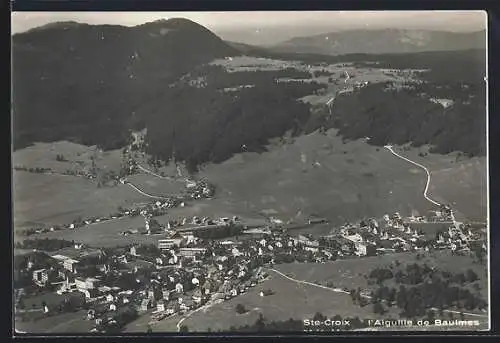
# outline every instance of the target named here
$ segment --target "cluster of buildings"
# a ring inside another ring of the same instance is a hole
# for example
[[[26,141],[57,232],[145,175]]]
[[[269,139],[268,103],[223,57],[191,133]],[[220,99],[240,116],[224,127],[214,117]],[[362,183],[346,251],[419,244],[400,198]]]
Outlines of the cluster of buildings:
[[[200,235],[201,230],[213,230],[230,227],[241,223],[238,217],[213,219],[208,217],[195,217],[169,221],[164,225],[160,225],[151,218],[157,211],[176,206],[183,206],[179,199],[171,201],[158,201],[140,209],[120,211],[120,215],[143,215],[146,233],[157,233],[163,235],[154,246],[135,245],[105,250],[93,249],[77,244],[73,247],[63,249],[49,256],[41,264],[35,260],[28,260],[25,272],[31,273],[33,286],[61,295],[78,292],[88,306],[88,320],[95,321],[95,330],[105,330],[106,324],[116,322],[116,314],[131,310],[140,313],[149,313],[152,320],[159,320],[167,316],[185,313],[213,301],[223,301],[247,292],[268,277],[262,266],[290,262],[316,262],[321,263],[339,258],[356,257],[407,251],[438,249],[449,249],[453,251],[471,251],[472,247],[486,250],[485,241],[485,232],[457,222],[450,207],[444,206],[428,216],[414,216],[403,218],[398,212],[378,219],[368,219],[355,224],[348,223],[333,230],[329,235],[318,237],[305,234],[291,235],[282,220],[274,218],[269,226],[243,230],[239,233],[237,239],[207,239]],[[448,230],[437,232],[435,237],[429,237],[417,224],[438,222],[448,225]],[[309,220],[311,225],[325,223],[325,219],[316,218]],[[207,185],[196,183],[191,189],[203,189]],[[48,306],[44,311],[49,314],[53,309]],[[100,219],[91,219],[83,223],[96,222]],[[273,294],[271,290],[259,295]]]

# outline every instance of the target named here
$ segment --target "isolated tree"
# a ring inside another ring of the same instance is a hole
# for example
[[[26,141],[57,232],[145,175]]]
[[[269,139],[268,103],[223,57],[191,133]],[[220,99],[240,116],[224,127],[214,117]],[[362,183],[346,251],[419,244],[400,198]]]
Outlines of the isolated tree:
[[[350,293],[351,298],[354,304],[355,302],[356,304],[356,291],[355,289],[351,289],[349,295]]]
[[[313,318],[314,321],[323,321],[327,319],[328,318],[321,313],[320,312],[316,312]]]
[[[373,307],[373,312],[376,314],[381,314],[381,315],[385,313],[386,312],[383,306],[380,302],[376,302]]]
[[[479,279],[477,275],[473,270],[469,268],[466,272],[466,276],[465,277],[468,282],[473,282]]]
[[[265,327],[265,319],[262,314],[263,313],[259,313],[259,316],[254,325],[257,331],[263,331]]]
[[[247,311],[244,306],[245,305],[239,304],[238,303],[236,307],[236,311],[238,314],[242,314],[246,312],[247,312]]]
[[[427,313],[427,320],[432,323],[433,322],[435,318],[435,314],[433,310],[428,310]]]

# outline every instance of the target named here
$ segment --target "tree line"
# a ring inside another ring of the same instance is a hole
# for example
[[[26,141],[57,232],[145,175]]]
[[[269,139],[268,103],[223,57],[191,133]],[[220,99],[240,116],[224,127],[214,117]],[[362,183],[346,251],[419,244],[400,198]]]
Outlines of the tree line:
[[[370,144],[381,146],[388,144],[403,144],[410,143],[416,147],[428,144],[432,146],[431,152],[445,154],[455,151],[465,152],[469,157],[476,156],[483,156],[486,152],[486,111],[484,87],[477,86],[458,91],[458,87],[440,91],[456,102],[448,108],[430,101],[429,97],[438,85],[427,85],[423,88],[394,90],[387,90],[391,83],[380,83],[365,87],[348,96],[340,96],[336,99],[333,119],[326,124],[328,128],[333,127],[338,128],[340,135],[349,140],[354,140],[370,136]],[[469,97],[468,103],[460,101],[461,97]],[[424,94],[423,89],[431,94]],[[460,95],[461,91],[468,95]]]
[[[431,309],[435,308],[442,313],[445,309],[454,308],[460,310],[479,310],[487,308],[487,303],[478,293],[480,288],[478,284],[474,284],[472,288],[476,290],[475,294],[468,285],[479,280],[478,275],[470,268],[464,272],[456,273],[441,271],[431,267],[414,263],[407,265],[405,269],[401,269],[395,272],[387,268],[375,268],[368,275],[368,279],[375,279],[379,287],[370,295],[374,313],[381,314],[387,312],[387,308],[395,306],[402,310],[401,315],[407,318],[415,318],[425,316]],[[360,291],[351,290],[351,296],[354,302],[360,303],[361,298]],[[383,283],[388,280],[393,280],[398,287],[390,287]],[[362,305],[366,306],[368,301],[364,300]]]
[[[43,239],[26,239],[21,242],[16,242],[15,248],[22,249],[34,249],[46,251],[54,251],[62,249],[68,247],[74,246],[75,242],[62,239],[48,238]]]
[[[206,162],[221,162],[229,158],[235,153],[245,151],[263,152],[269,138],[279,137],[289,130],[299,133],[310,116],[310,106],[296,99],[312,93],[323,87],[317,83],[295,82],[275,82],[275,72],[250,72],[243,74],[228,73],[215,68],[216,74],[229,79],[247,74],[250,79],[257,75],[268,75],[257,87],[240,89],[234,92],[220,92],[218,82],[203,88],[181,85],[167,89],[165,97],[171,100],[152,112],[148,120],[146,142],[147,146],[146,151],[154,156],[166,161],[173,159],[185,162],[188,169],[194,171]],[[169,125],[165,126],[165,119]]]

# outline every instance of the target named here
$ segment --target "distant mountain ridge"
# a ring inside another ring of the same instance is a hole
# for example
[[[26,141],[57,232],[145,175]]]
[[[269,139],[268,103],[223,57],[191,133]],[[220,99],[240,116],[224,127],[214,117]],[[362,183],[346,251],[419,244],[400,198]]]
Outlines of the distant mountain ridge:
[[[296,37],[269,48],[275,52],[304,53],[334,55],[360,53],[374,54],[397,53],[408,53],[430,51],[446,51],[480,49],[486,49],[486,31],[466,32],[456,32],[413,30],[386,29],[380,30],[359,30],[354,30],[335,32],[303,37]]]

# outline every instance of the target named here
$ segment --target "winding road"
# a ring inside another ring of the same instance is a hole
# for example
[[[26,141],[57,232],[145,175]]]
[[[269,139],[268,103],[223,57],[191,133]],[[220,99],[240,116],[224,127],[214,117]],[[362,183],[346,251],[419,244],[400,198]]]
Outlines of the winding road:
[[[425,171],[427,175],[427,180],[425,188],[423,192],[423,195],[428,201],[437,206],[441,206],[442,205],[438,202],[429,197],[428,192],[429,185],[431,180],[431,176],[430,172],[427,167],[423,166],[423,165],[409,159],[399,154],[394,151],[391,145],[390,145],[383,146],[397,157],[417,166]]]

